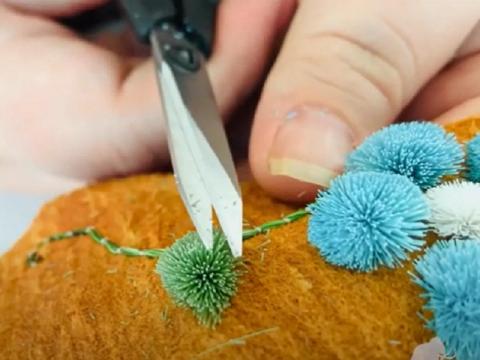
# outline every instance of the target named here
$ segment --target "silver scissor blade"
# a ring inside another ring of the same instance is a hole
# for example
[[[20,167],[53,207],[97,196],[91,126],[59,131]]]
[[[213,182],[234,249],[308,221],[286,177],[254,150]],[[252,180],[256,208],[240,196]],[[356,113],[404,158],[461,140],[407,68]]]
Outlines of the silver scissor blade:
[[[174,171],[181,197],[200,237],[207,248],[211,249],[213,245],[212,212],[212,206],[203,182],[201,180],[201,175],[198,169],[199,165],[195,160],[191,153],[192,149],[188,146],[193,140],[189,132],[184,131],[185,121],[189,121],[189,115],[184,107],[172,73],[167,64],[164,64],[160,78],[160,86],[163,91],[164,107],[167,116],[168,139]]]
[[[242,200],[237,188],[232,183],[220,160],[199,128],[195,126],[196,122],[193,122],[192,129],[195,133],[196,145],[199,151],[196,154],[196,161],[202,165],[199,170],[206,185],[206,190],[214,208],[223,231],[226,236],[233,254],[240,257],[242,253]]]
[[[167,127],[169,134],[169,145],[180,191],[189,212],[200,236],[207,246],[211,241],[211,230],[208,239],[203,234],[207,233],[205,224],[207,203],[213,206],[234,255],[239,257],[242,252],[242,204],[240,192],[233,162],[224,130],[220,120],[207,74],[204,67],[204,60],[194,47],[189,49],[187,43],[163,31],[157,31],[152,34],[152,43],[167,116]],[[167,46],[190,50],[198,58],[200,66],[193,72],[179,69],[163,59],[162,44]],[[195,202],[190,201],[189,195],[201,192]],[[201,210],[199,215],[193,205],[199,205]],[[211,229],[211,219],[209,225]]]
[[[192,135],[196,140],[196,144],[190,144],[199,150],[194,152],[194,157],[200,165],[199,170],[223,231],[226,236],[233,254],[239,257],[242,253],[242,224],[243,208],[240,190],[233,161],[227,139],[220,117],[204,64],[203,59],[201,65],[195,73],[187,73],[180,71],[173,71],[176,80],[183,100],[190,114]],[[199,89],[203,90],[202,94],[197,93]]]
[[[164,50],[161,49],[161,44],[164,44],[164,48],[169,48],[176,49],[177,46],[189,51],[188,55],[194,58],[198,64],[198,68],[194,71],[190,71],[180,70],[176,67],[172,67],[172,69],[176,82],[185,105],[201,132],[210,145],[228,175],[230,180],[240,194],[240,190],[234,164],[224,128],[221,120],[208,75],[206,71],[204,57],[195,47],[176,35],[158,28],[152,34],[152,42],[154,46],[154,54],[156,59],[163,59]]]
[[[214,96],[204,62],[202,61],[200,68],[193,74],[187,74],[180,72],[174,72],[183,100],[192,117],[199,132],[207,143],[224,170],[224,174],[240,194],[239,185],[233,160],[225,131]],[[199,95],[199,89],[203,92]]]

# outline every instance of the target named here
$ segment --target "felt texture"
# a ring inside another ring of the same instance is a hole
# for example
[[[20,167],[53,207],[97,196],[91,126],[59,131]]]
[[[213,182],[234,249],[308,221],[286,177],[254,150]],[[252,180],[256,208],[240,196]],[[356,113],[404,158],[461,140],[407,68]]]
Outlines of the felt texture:
[[[159,175],[132,178],[107,182],[64,196],[45,206],[26,235],[0,261],[0,359],[190,359],[198,355],[207,359],[365,359],[407,359],[415,347],[432,337],[416,314],[422,303],[418,296],[420,289],[411,283],[405,269],[380,271],[366,275],[352,272],[327,264],[306,240],[306,218],[245,242],[245,257],[248,267],[230,307],[224,311],[222,322],[214,331],[199,325],[190,310],[176,307],[167,295],[154,271],[155,260],[114,256],[86,237],[53,243],[41,251],[45,260],[34,268],[25,268],[25,254],[43,237],[56,232],[89,225],[95,226],[113,241],[135,247],[166,247],[192,227],[178,195],[172,177]],[[271,200],[254,184],[246,184],[243,188],[245,203],[245,220],[252,226],[277,218],[293,209]],[[201,356],[202,352],[241,336],[271,328],[269,332],[248,338],[244,343],[219,348]]]
[[[30,228],[11,250],[0,259],[0,359],[7,359],[358,359],[409,359],[413,349],[433,337],[416,313],[421,309],[420,289],[410,281],[407,271],[411,265],[396,270],[382,269],[370,274],[357,273],[327,264],[306,240],[307,218],[245,241],[244,256],[248,267],[230,307],[224,312],[222,323],[214,330],[199,325],[190,310],[176,307],[167,295],[154,271],[156,261],[143,258],[128,258],[109,254],[105,249],[85,237],[53,243],[42,250],[45,260],[33,269],[25,267],[25,255],[43,238],[56,232],[93,225],[113,241],[125,246],[154,248],[168,246],[193,228],[175,188],[173,176],[153,175],[111,181],[92,186],[61,197],[45,206]],[[244,184],[245,220],[249,228],[277,218],[294,209],[271,199],[254,184]]]
[[[465,142],[473,138],[476,134],[480,133],[480,115],[474,116],[450,123],[444,126],[446,131],[454,133],[460,142]]]

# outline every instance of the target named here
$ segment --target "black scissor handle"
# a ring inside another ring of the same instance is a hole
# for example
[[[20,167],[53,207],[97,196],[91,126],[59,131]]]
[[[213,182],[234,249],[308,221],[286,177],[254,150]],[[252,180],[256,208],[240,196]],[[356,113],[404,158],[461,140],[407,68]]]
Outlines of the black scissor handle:
[[[219,0],[183,0],[183,11],[182,15],[184,24],[184,30],[191,41],[193,41],[206,56],[210,54],[213,44],[217,10]]]
[[[217,7],[219,0],[119,0],[120,4],[140,41],[148,43],[151,32],[155,28],[166,24],[174,27],[190,41],[196,45],[207,57],[210,54],[213,42],[216,14]]]
[[[119,2],[127,18],[131,24],[139,40],[145,43],[148,43],[150,34],[154,27],[161,25],[163,23],[177,21],[178,12],[174,1],[150,0],[120,0]]]

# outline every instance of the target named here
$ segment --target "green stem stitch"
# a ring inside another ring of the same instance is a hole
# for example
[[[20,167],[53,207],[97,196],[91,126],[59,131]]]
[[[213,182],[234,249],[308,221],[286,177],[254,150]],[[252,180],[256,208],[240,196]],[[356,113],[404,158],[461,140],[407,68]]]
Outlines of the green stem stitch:
[[[253,237],[257,236],[257,235],[266,233],[272,229],[279,227],[298,220],[309,214],[309,212],[305,209],[301,209],[299,210],[287,215],[280,219],[274,220],[263,224],[252,229],[248,229],[244,230],[242,234],[243,240],[246,240]]]
[[[109,252],[115,255],[122,255],[132,257],[139,257],[158,258],[165,249],[138,249],[130,247],[123,247],[116,244],[105,237],[97,230],[91,226],[85,228],[77,229],[70,231],[57,233],[43,240],[37,245],[35,250],[29,253],[26,260],[29,267],[37,265],[42,259],[39,252],[43,247],[51,243],[62,240],[69,239],[81,236],[86,236],[105,248]],[[279,227],[298,220],[309,214],[308,210],[301,209],[276,220],[270,221],[251,229],[244,230],[242,234],[243,240],[247,240],[260,234],[266,233],[272,229]]]
[[[69,239],[81,236],[87,236],[95,242],[106,248],[107,251],[115,255],[122,255],[132,257],[142,257],[157,258],[165,249],[138,249],[130,247],[123,247],[116,244],[106,238],[97,230],[91,227],[86,228],[76,229],[71,231],[63,232],[55,234],[45,239],[37,245],[36,249],[28,254],[27,259],[27,265],[32,267],[38,264],[42,259],[39,253],[40,249],[49,244],[55,242],[62,240]]]

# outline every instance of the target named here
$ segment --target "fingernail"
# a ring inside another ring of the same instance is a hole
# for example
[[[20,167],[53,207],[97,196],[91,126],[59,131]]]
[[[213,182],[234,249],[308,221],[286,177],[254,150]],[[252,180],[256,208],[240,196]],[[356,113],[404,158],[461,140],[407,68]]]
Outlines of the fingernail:
[[[269,157],[270,174],[287,176],[302,181],[327,187],[331,180],[342,171],[346,157],[353,149],[353,132],[347,124],[329,111],[321,108],[301,107],[290,112],[285,116],[285,120],[276,133]]]

